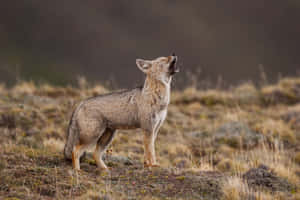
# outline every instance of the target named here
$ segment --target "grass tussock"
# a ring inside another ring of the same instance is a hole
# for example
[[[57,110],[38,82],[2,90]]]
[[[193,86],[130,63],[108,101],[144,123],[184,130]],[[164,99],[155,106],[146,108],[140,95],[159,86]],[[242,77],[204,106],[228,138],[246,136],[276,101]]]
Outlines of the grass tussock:
[[[232,176],[234,177],[230,177],[224,182],[222,190],[223,190],[223,195],[222,200],[243,200],[247,199],[264,200],[282,200],[286,199],[286,197],[284,193],[280,193],[280,192],[276,193],[272,193],[268,191],[255,191],[249,187],[247,183],[241,178],[236,176]],[[299,197],[293,196],[295,197],[290,197],[295,200]]]

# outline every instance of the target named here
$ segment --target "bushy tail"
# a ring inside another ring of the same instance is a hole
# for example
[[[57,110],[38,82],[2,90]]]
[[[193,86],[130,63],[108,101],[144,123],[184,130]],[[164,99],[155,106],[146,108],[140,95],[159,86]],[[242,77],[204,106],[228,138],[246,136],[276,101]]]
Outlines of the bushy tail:
[[[76,122],[76,118],[75,120],[74,117],[75,110],[72,114],[70,122],[68,127],[67,136],[67,140],[64,149],[64,155],[65,159],[70,160],[72,159],[72,153],[74,145],[76,145],[77,142],[78,144],[79,136],[79,132],[78,127]]]

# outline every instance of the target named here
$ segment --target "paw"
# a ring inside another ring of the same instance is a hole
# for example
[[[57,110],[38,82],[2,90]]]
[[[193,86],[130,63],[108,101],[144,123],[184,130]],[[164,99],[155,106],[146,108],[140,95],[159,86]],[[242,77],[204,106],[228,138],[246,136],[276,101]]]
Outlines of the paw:
[[[73,168],[74,172],[77,173],[82,173],[83,171],[79,168]]]
[[[108,172],[111,170],[106,166],[100,166],[102,167],[98,167],[98,170],[102,172]]]
[[[110,172],[109,168],[105,167],[107,168],[101,167],[102,168],[98,167],[97,166],[96,173],[96,174],[102,176],[106,176],[110,174]]]
[[[159,167],[161,166],[157,163],[148,163],[144,162],[144,167],[147,168],[155,167]]]
[[[150,166],[152,167],[159,167],[161,166],[157,163],[152,165]]]

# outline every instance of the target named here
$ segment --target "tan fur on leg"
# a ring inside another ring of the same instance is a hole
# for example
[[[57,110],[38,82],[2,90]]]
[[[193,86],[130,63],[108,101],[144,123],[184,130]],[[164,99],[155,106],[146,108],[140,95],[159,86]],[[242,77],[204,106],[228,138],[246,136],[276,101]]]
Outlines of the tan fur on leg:
[[[73,167],[74,169],[79,171],[80,169],[80,158],[83,153],[85,149],[85,146],[83,145],[77,145],[73,147],[72,156],[72,161]]]
[[[144,135],[144,166],[147,167],[152,167],[159,166],[156,161],[155,154],[155,146],[154,144],[155,134],[150,134],[146,132]]]
[[[80,148],[81,146],[79,145],[75,145],[77,146],[74,146],[72,153],[72,160],[73,168],[76,170],[80,170],[80,162],[79,157],[80,159],[79,154]]]
[[[96,162],[97,167],[104,170],[108,170],[107,166],[105,164],[101,158],[102,154],[101,155],[101,150],[99,149],[100,147],[98,144],[93,154],[93,156]]]

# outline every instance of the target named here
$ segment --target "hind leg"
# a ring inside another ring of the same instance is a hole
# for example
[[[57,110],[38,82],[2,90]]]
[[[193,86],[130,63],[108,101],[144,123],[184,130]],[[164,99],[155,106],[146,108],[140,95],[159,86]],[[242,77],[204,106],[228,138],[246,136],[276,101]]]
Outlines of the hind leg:
[[[84,113],[79,113],[78,119],[77,124],[78,122],[79,136],[78,145],[75,145],[73,148],[72,158],[73,162],[73,167],[78,170],[80,169],[80,158],[86,150],[87,150],[95,144],[104,132],[105,128],[105,124],[103,123],[103,119],[100,118],[100,119],[93,115],[95,114],[91,112],[85,112],[87,113],[82,112]]]
[[[102,159],[103,154],[111,142],[114,136],[116,131],[111,129],[107,128],[97,142],[96,148],[94,152],[94,158],[98,167],[98,168],[107,170],[107,167]]]
[[[73,168],[76,170],[80,170],[80,158],[85,151],[85,145],[78,145],[74,146],[72,153],[72,160]]]

